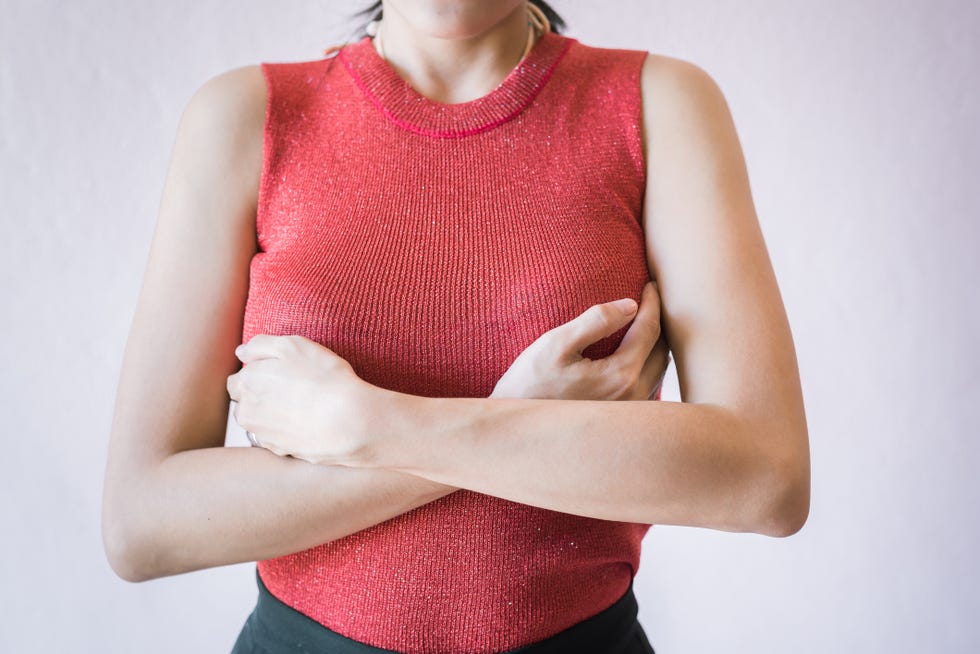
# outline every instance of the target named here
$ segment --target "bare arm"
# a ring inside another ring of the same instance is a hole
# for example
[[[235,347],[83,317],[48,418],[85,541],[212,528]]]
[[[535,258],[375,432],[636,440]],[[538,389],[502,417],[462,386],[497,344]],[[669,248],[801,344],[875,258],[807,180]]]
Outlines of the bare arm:
[[[124,356],[113,419],[105,477],[102,522],[104,546],[111,567],[122,579],[137,581],[296,552],[370,527],[456,490],[452,487],[398,472],[318,466],[296,459],[281,458],[261,448],[223,448],[230,401],[226,388],[227,377],[241,367],[233,349],[240,344],[250,261],[256,251],[255,210],[261,164],[266,88],[258,65],[219,74],[198,90],[181,118],[144,280]]]
[[[364,453],[350,465],[394,469],[533,506],[604,519],[691,526],[783,536],[799,531],[809,513],[810,481],[808,436],[798,370],[790,329],[752,201],[745,164],[732,119],[720,89],[702,69],[681,60],[649,56],[643,72],[644,122],[648,175],[644,216],[649,264],[660,287],[664,329],[676,362],[683,402],[604,402],[573,400],[426,398],[384,391],[383,405],[398,407],[393,413],[378,409]]]
[[[126,546],[136,548],[137,561],[117,560],[120,576],[134,582],[216,566],[264,559],[296,552],[351,534],[384,521],[457,490],[413,475],[384,470],[361,470],[332,466],[318,466],[299,459],[280,457],[262,448],[232,447],[187,450],[170,455],[149,470],[137,486],[134,500],[124,506],[132,540]]]

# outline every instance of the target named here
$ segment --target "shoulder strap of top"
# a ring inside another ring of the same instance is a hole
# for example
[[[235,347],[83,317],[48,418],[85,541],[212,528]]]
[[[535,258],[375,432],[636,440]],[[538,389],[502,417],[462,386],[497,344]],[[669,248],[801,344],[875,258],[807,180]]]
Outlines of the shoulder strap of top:
[[[558,86],[568,93],[568,102],[572,103],[570,119],[583,129],[611,131],[619,135],[633,162],[637,173],[645,178],[645,158],[643,150],[643,108],[641,82],[641,70],[649,54],[648,50],[598,47],[576,42],[561,70],[563,76]]]

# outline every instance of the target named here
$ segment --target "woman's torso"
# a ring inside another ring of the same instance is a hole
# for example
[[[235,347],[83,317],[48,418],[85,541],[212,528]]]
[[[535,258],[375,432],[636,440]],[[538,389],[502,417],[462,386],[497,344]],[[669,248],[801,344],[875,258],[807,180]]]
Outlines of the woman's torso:
[[[349,46],[335,59],[262,65],[269,91],[256,227],[260,249],[252,261],[242,341],[258,333],[302,334],[342,355],[365,381],[400,392],[439,397],[486,397],[513,360],[541,334],[577,316],[592,304],[640,295],[648,276],[641,219],[645,180],[640,139],[640,69],[645,51],[595,48],[549,32],[516,71],[488,96],[459,106],[427,101],[402,82],[366,39]],[[640,542],[650,525],[600,520],[531,507],[464,489],[350,536],[291,555],[258,562],[260,575],[271,592],[288,604],[343,635],[380,647],[413,653],[502,651],[547,637],[602,610],[623,595],[639,565]],[[594,359],[613,353],[626,328],[585,349]]]

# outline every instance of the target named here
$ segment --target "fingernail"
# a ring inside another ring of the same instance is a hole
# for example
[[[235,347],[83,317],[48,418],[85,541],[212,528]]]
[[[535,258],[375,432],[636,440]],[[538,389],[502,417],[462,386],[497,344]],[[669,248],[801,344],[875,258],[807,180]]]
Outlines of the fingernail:
[[[635,312],[637,308],[637,302],[631,298],[623,298],[625,299],[617,300],[615,303],[622,311],[625,315],[629,315]]]

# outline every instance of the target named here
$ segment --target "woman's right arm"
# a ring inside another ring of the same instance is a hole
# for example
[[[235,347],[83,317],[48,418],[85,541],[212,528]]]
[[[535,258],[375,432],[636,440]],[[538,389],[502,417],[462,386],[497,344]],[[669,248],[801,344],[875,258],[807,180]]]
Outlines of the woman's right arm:
[[[123,359],[112,424],[104,486],[102,524],[103,541],[109,563],[119,577],[135,582],[223,565],[259,560],[297,552],[370,527],[458,490],[405,473],[322,466],[278,456],[262,448],[224,447],[230,400],[226,387],[227,377],[241,368],[233,350],[241,341],[250,262],[257,249],[255,215],[261,166],[266,96],[265,82],[259,66],[246,66],[213,77],[196,92],[181,116],[144,278]]]

